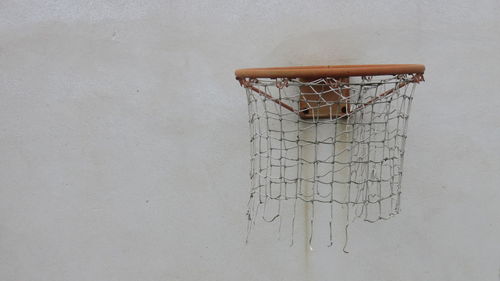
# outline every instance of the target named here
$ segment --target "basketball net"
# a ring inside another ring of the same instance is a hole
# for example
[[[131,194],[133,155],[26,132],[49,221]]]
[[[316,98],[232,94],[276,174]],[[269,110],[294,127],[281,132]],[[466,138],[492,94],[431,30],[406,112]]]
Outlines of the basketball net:
[[[409,112],[415,85],[424,78],[420,75],[395,75],[391,76],[355,77],[348,79],[323,78],[312,81],[304,81],[296,79],[245,79],[240,81],[245,88],[248,100],[250,133],[250,172],[251,186],[248,207],[248,225],[247,238],[259,218],[266,222],[277,223],[279,234],[286,223],[290,234],[290,244],[293,245],[298,213],[304,204],[307,208],[305,215],[308,230],[307,241],[312,247],[315,225],[320,221],[328,231],[327,245],[333,245],[339,233],[345,234],[343,248],[346,252],[349,224],[358,219],[371,223],[389,219],[400,212],[400,202],[404,152]],[[344,223],[338,223],[339,216],[344,217]],[[322,213],[321,219],[316,218],[318,213]],[[337,95],[334,100],[330,95]],[[308,119],[302,118],[307,113]]]

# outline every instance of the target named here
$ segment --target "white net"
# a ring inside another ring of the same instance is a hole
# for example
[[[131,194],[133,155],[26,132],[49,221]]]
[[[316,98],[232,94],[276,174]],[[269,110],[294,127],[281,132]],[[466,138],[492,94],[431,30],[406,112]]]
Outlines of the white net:
[[[314,224],[319,220],[328,228],[329,246],[334,244],[336,230],[341,229],[347,243],[347,230],[349,223],[358,218],[370,222],[389,219],[400,212],[400,200],[403,160],[409,110],[416,83],[423,78],[419,75],[395,75],[393,76],[353,77],[346,79],[323,78],[310,81],[295,79],[240,79],[246,90],[248,100],[251,150],[251,166],[250,171],[251,187],[248,208],[248,235],[260,216],[264,221],[278,223],[280,231],[284,222],[288,223],[290,231],[290,241],[293,245],[298,204],[306,204],[310,210],[305,214],[309,232],[306,237],[312,245]],[[345,219],[339,226],[334,220],[340,216]]]

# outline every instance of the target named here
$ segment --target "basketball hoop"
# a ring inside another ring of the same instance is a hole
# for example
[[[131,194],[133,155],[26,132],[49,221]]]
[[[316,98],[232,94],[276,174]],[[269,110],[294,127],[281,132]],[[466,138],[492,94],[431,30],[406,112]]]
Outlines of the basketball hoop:
[[[344,227],[346,235],[349,224],[355,217],[370,222],[389,219],[400,212],[401,183],[407,126],[412,96],[416,85],[423,80],[424,66],[415,64],[385,65],[306,66],[302,67],[255,68],[235,70],[236,78],[246,90],[249,109],[250,141],[251,145],[250,170],[251,187],[248,208],[248,235],[259,215],[267,222],[279,222],[280,230],[283,221],[289,220],[291,227],[291,241],[293,245],[293,234],[298,203],[303,203],[312,208],[306,220],[310,223],[309,244],[312,243],[316,208],[327,206],[330,211],[327,219],[329,231],[329,244],[333,245],[336,213],[342,212],[346,219]],[[286,219],[285,214],[292,214]]]

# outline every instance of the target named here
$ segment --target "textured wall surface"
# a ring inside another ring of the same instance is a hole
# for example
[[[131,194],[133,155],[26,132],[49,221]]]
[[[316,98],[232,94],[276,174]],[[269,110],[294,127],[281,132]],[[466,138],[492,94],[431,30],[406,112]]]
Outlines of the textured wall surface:
[[[58,281],[201,280],[500,280],[500,97],[497,80],[500,76],[500,1],[464,1],[294,1],[45,1],[5,0],[0,3],[0,225],[0,281],[37,280]],[[246,99],[233,76],[233,70],[242,67],[323,64],[360,64],[364,63],[426,63],[426,81],[417,89],[410,119],[403,185],[403,213],[389,221],[375,224],[356,223],[351,227],[349,254],[343,254],[340,248],[317,247],[311,252],[303,245],[290,246],[277,241],[272,228],[257,235],[249,245],[245,245],[249,155]]]

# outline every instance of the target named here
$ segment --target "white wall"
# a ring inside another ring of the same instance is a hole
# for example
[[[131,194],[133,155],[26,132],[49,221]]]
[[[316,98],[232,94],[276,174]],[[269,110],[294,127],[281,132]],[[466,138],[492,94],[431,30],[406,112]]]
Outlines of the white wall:
[[[320,1],[115,1],[35,1],[5,0],[0,3],[0,225],[0,280],[107,280],[303,280],[500,280],[500,96],[497,82],[500,76],[500,2],[495,0],[475,1]],[[410,119],[405,166],[403,213],[392,220],[375,224],[354,223],[350,235],[350,254],[343,254],[340,248],[317,247],[310,253],[301,245],[292,248],[275,241],[276,233],[264,231],[245,247],[245,215],[248,192],[248,132],[245,95],[234,79],[233,70],[240,67],[364,63],[426,63],[426,82],[417,89]]]

